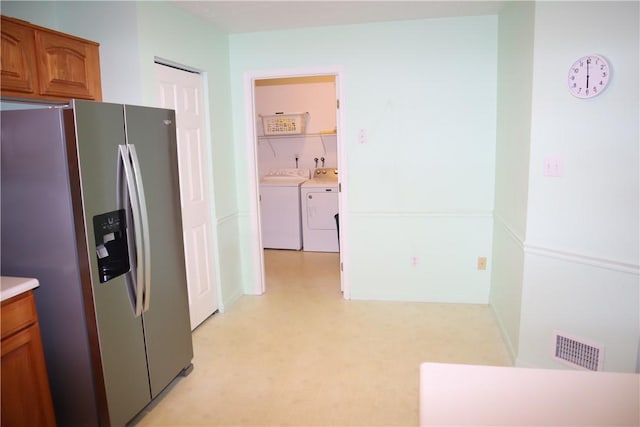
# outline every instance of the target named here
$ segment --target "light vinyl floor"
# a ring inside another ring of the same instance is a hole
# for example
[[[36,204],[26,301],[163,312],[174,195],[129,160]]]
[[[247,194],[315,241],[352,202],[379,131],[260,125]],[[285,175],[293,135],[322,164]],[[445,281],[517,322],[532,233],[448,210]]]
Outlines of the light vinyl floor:
[[[419,364],[426,361],[437,362],[494,365],[510,365],[509,357],[489,307],[484,305],[442,304],[366,301],[345,301],[340,291],[338,254],[265,250],[266,292],[263,296],[243,296],[223,313],[212,316],[194,331],[194,370],[189,376],[177,379],[134,423],[140,426],[418,426]]]

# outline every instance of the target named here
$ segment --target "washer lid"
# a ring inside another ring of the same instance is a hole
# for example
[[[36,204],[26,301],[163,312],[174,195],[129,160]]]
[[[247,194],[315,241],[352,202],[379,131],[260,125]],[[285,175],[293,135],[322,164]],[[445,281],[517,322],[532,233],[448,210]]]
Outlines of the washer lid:
[[[276,186],[285,187],[294,186],[292,187],[298,186],[307,181],[307,179],[298,177],[286,176],[265,176],[260,182],[260,186]]]
[[[310,175],[309,169],[295,168],[275,168],[277,169],[272,169],[267,172],[264,177],[293,177],[309,179]]]
[[[264,175],[260,181],[260,186],[298,186],[309,179],[309,169],[291,168],[279,168],[270,170]]]

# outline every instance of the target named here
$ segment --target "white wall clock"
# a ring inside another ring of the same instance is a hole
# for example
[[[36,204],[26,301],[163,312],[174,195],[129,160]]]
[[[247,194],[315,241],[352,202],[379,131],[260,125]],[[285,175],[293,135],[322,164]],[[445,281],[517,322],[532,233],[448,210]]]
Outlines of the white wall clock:
[[[579,58],[571,66],[568,73],[568,88],[571,94],[579,98],[590,98],[599,94],[605,90],[609,82],[611,71],[608,63],[602,56],[593,54]]]

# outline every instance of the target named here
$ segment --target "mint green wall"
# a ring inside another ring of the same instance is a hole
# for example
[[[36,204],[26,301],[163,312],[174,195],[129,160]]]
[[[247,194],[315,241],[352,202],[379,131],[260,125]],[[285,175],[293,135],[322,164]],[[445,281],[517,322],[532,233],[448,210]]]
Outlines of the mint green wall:
[[[247,178],[252,165],[246,153],[245,125],[252,119],[245,117],[244,72],[339,65],[343,67],[344,98],[341,102],[345,119],[341,130],[347,154],[342,172],[349,183],[344,190],[349,203],[348,220],[348,281],[353,299],[375,299],[488,303],[490,271],[476,271],[477,256],[491,256],[496,112],[497,16],[470,17],[381,23],[230,35],[234,137],[237,150],[239,207],[246,214],[250,202]],[[244,223],[246,255],[257,236],[249,232],[250,224]],[[357,137],[360,127],[368,130],[369,143],[360,145]],[[244,290],[251,291],[253,278],[248,276]]]
[[[517,364],[525,366],[562,367],[551,358],[553,329],[605,346],[605,370],[632,371],[636,369],[640,331],[639,251],[640,191],[639,161],[640,73],[640,3],[634,2],[538,2],[535,8],[535,18],[530,170],[520,334]],[[611,62],[612,74],[609,89],[595,98],[584,100],[575,98],[568,93],[566,83],[568,68],[576,58],[592,53],[602,54]],[[546,156],[556,156],[563,160],[564,172],[560,178],[543,177],[543,161]]]
[[[164,2],[117,2],[47,1],[43,2],[2,2],[3,14],[92,40],[100,43],[103,101],[155,106],[156,102],[154,60],[156,56],[198,69],[206,73],[211,126],[211,161],[213,172],[215,220],[219,259],[214,261],[222,287],[220,301],[224,307],[241,295],[241,265],[238,243],[237,205],[234,184],[235,180],[234,153],[230,124],[229,55],[227,36],[218,32],[204,21]]]
[[[496,166],[492,279],[490,301],[512,357],[515,361],[518,349],[521,307],[528,183],[531,121],[531,102],[533,75],[533,56],[534,16],[535,6],[533,2],[517,2],[505,6],[499,16],[498,98]]]
[[[344,70],[344,135],[349,203],[349,280],[354,298],[400,299],[487,303],[491,276],[491,303],[518,366],[562,367],[551,359],[551,333],[555,329],[605,346],[605,369],[634,371],[640,338],[639,249],[638,125],[639,109],[639,11],[637,2],[547,2],[511,4],[498,16],[472,17],[333,27],[224,36],[204,22],[168,5],[153,2],[1,2],[2,13],[101,42],[104,101],[154,104],[152,57],[158,56],[207,71],[215,190],[215,213],[224,304],[253,287],[251,248],[255,236],[248,221],[249,191],[245,130],[243,72],[341,64]],[[571,61],[588,53],[602,53],[612,62],[613,74],[609,90],[592,100],[578,100],[569,95],[564,82]],[[564,161],[564,176],[550,179],[541,175],[544,156],[558,156]],[[491,269],[482,273],[474,269],[477,256],[489,256]],[[369,144],[356,143],[359,128],[369,130]],[[384,178],[375,174],[377,168],[385,168]]]
[[[218,31],[203,20],[165,2],[138,2],[139,60],[141,71],[143,97],[148,104],[156,105],[157,88],[155,78],[154,58],[157,57],[200,70],[205,73],[205,78],[210,116],[211,159],[210,164],[213,173],[214,215],[218,248],[218,259],[214,260],[215,268],[219,273],[221,292],[220,300],[224,308],[242,294],[241,284],[242,268],[238,234],[237,205],[235,187],[235,156],[231,130],[229,60],[228,36]]]
[[[128,1],[118,2],[100,1],[62,1],[56,3],[58,20],[62,31],[99,42],[100,48],[101,71],[103,98],[104,102],[112,102],[151,105],[143,98],[141,90],[144,79],[140,67],[140,53],[137,41],[138,35],[136,3]]]

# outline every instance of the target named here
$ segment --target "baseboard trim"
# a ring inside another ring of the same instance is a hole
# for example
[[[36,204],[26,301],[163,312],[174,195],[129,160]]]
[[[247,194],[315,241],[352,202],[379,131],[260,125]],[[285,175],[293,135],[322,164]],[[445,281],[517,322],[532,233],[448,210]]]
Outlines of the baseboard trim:
[[[499,331],[506,348],[511,364],[515,366],[517,358],[517,349],[515,349],[511,340],[509,336],[507,335],[506,330],[502,321],[495,309],[495,307],[490,300],[489,308],[497,325]]]
[[[221,313],[223,313],[243,296],[242,290],[241,289],[237,291],[239,292],[234,292],[233,294],[229,296],[223,301],[221,301],[218,308]]]

